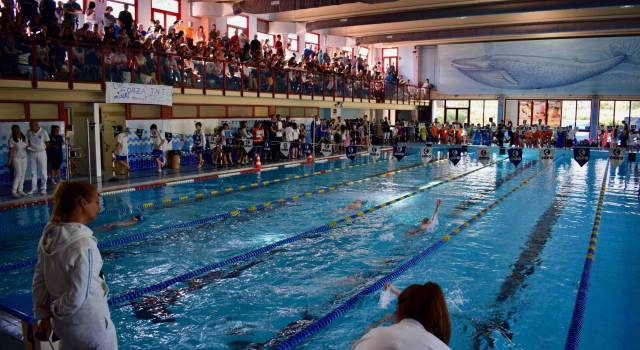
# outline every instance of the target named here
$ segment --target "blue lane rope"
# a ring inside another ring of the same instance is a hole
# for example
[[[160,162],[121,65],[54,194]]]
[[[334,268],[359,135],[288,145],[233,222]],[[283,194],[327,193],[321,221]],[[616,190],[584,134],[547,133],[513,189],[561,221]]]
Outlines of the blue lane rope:
[[[264,204],[256,205],[243,208],[239,208],[212,216],[194,220],[188,222],[171,225],[130,235],[98,243],[98,249],[108,249],[143,240],[150,236],[173,230],[191,227],[208,223],[223,221],[231,217],[235,217],[241,214],[256,213],[272,207],[272,202],[265,202]],[[383,176],[388,176],[406,171],[410,169],[421,167],[425,167],[433,163],[444,160],[445,159],[435,159],[430,162],[422,164],[421,163],[388,171],[382,172],[355,180],[344,181],[331,185],[320,187],[313,191],[278,199],[275,202],[279,204],[284,204],[298,201],[302,198],[324,193],[334,190],[341,187],[364,183],[370,181],[370,179]],[[37,258],[26,259],[0,265],[0,273],[5,273],[20,269],[34,267],[37,262]]]
[[[475,169],[426,186],[422,186],[417,190],[367,209],[331,222],[304,232],[275,242],[270,244],[230,258],[217,262],[213,263],[152,285],[138,288],[126,293],[113,297],[109,301],[109,305],[114,305],[139,298],[145,294],[157,292],[167,288],[177,283],[186,281],[211,271],[233,264],[245,261],[270,251],[278,247],[298,241],[305,238],[329,231],[335,228],[339,225],[363,217],[368,214],[441,185],[446,184],[490,166],[498,162],[492,162]],[[506,158],[499,160],[503,162]]]
[[[281,350],[289,350],[294,348],[316,333],[326,327],[341,316],[353,308],[365,297],[374,293],[383,287],[385,283],[390,282],[397,278],[405,272],[419,263],[424,259],[435,252],[452,238],[476,222],[489,211],[494,208],[512,194],[522,187],[529,183],[530,180],[542,172],[542,171],[549,166],[545,166],[521,182],[508,192],[498,198],[462,224],[454,228],[435,243],[394,270],[355,295],[345,302],[322,317],[287,339],[277,345],[276,349]]]
[[[571,320],[570,326],[568,331],[564,349],[567,350],[574,350],[578,349],[579,341],[584,319],[590,277],[595,256],[604,201],[606,190],[606,182],[608,174],[609,160],[605,168],[605,173],[603,178],[591,233],[587,253],[585,259]]]
[[[155,208],[160,209],[169,205],[173,205],[177,203],[184,203],[204,199],[208,196],[215,197],[233,193],[240,191],[254,189],[262,187],[267,187],[274,184],[287,182],[293,180],[299,180],[310,177],[317,176],[354,168],[381,163],[387,159],[374,161],[370,161],[358,164],[349,165],[297,175],[290,175],[280,178],[247,184],[243,184],[222,188],[224,186],[215,186],[220,190],[207,190],[203,192],[198,192],[193,195],[186,195],[182,194],[174,197],[159,199],[161,200],[144,202],[142,205],[130,208],[119,208],[103,209],[99,215],[122,215],[131,213],[133,211],[143,211],[150,210]],[[0,228],[0,236],[12,233],[29,231],[43,228],[47,224],[42,222],[23,225],[17,225]],[[406,169],[419,166],[419,165],[405,167],[401,167],[397,169]]]

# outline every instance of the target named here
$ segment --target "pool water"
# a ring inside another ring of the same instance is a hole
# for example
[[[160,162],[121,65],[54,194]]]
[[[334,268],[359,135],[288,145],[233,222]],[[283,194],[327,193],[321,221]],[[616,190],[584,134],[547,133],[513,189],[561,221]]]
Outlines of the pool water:
[[[605,171],[609,172],[599,240],[580,345],[580,349],[634,348],[640,339],[640,307],[635,301],[638,279],[639,240],[633,228],[640,224],[640,211],[637,194],[640,179],[637,162],[607,167],[606,156],[597,154],[582,168],[572,159],[569,151],[557,151],[555,163],[547,166],[538,160],[538,150],[526,150],[521,164],[516,167],[495,152],[491,165],[479,164],[472,149],[456,167],[445,160],[421,166],[417,146],[401,161],[390,158],[373,163],[371,159],[345,160],[121,194],[102,197],[108,215],[102,215],[92,227],[129,218],[142,203],[204,191],[332,169],[332,172],[195,201],[179,202],[162,209],[143,210],[145,221],[135,226],[96,235],[100,242],[150,231],[143,239],[102,251],[105,275],[113,296],[146,286],[324,225],[357,211],[344,208],[357,199],[366,199],[362,211],[432,183],[437,186],[314,235],[274,249],[265,254],[212,271],[129,302],[114,305],[111,309],[122,349],[174,348],[231,349],[256,349],[276,346],[416,255],[500,197],[522,185],[482,217],[393,282],[399,288],[431,280],[443,286],[452,318],[451,349],[534,349],[563,348],[589,238],[599,191]],[[373,324],[394,311],[395,302],[383,309],[379,305],[379,293],[373,294],[299,346],[305,349],[347,349]],[[0,265],[35,256],[38,229],[0,236]],[[0,273],[0,295],[30,291],[32,268]],[[0,213],[2,220],[19,226],[47,220],[47,208],[42,206]],[[268,202],[273,202],[273,208],[167,231],[162,228]],[[405,233],[433,212],[435,199],[443,199],[437,231],[409,237]],[[409,168],[392,176],[372,176],[403,167]],[[300,200],[277,204],[277,199],[300,195]],[[307,192],[342,184],[334,189],[306,196]],[[342,169],[346,164],[363,164],[357,167]],[[455,180],[439,183],[454,176],[465,175]],[[369,177],[368,181],[344,183]]]

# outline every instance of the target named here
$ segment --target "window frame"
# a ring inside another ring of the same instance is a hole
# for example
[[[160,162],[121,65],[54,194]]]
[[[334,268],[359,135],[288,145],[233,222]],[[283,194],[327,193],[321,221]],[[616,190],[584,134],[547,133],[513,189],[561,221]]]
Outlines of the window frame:
[[[154,13],[159,13],[163,14],[164,18],[164,22],[162,27],[165,31],[165,33],[172,24],[173,26],[173,23],[168,24],[166,20],[166,16],[168,15],[175,16],[177,20],[181,20],[181,4],[182,6],[181,0],[175,0],[178,4],[178,12],[176,13],[166,10],[158,8],[153,7],[153,0],[151,0],[150,8],[151,12],[151,20],[155,21],[154,17]]]
[[[288,44],[291,40],[295,40],[296,42],[296,47],[295,51],[292,47],[291,51],[294,52],[299,52],[300,46],[299,47],[300,39],[298,34],[287,34],[287,42]],[[289,36],[294,36],[297,38],[293,39]]]
[[[315,33],[311,32],[307,32],[306,34],[305,32],[305,44],[304,48],[307,49],[309,44],[310,45],[312,46],[311,49],[313,49],[313,46],[317,46],[317,48],[313,51],[317,53],[321,49],[320,42],[320,34]],[[307,39],[307,35],[311,35],[316,36],[317,40],[317,44],[312,42],[308,42]]]
[[[398,47],[390,47],[388,48],[383,48],[381,49],[382,59],[382,67],[384,71],[383,74],[387,74],[386,73],[388,67],[387,62],[388,59],[389,61],[389,66],[393,61],[396,72],[397,75],[398,71],[398,67],[399,49]],[[396,50],[396,54],[395,56],[391,55],[386,56],[388,55],[385,54],[385,50]]]
[[[241,30],[246,32],[245,34],[247,38],[251,38],[250,25],[249,17],[246,15],[242,15],[238,14],[240,15],[228,16],[224,19],[228,19],[230,17],[244,17],[246,20],[246,28],[244,28],[234,25],[226,24],[227,29],[226,32],[228,36],[229,34],[229,30],[230,28],[237,29],[239,33]],[[231,38],[231,36],[228,37]]]
[[[135,8],[134,19],[135,22],[138,23],[139,12],[138,9],[138,0],[133,0],[133,4],[126,2],[123,0],[106,0],[105,3],[105,9],[107,6],[111,6],[110,3],[126,4]],[[83,3],[83,13],[85,12],[88,6],[88,3],[92,1],[93,0],[84,0]],[[112,13],[116,19],[118,14],[116,14]]]

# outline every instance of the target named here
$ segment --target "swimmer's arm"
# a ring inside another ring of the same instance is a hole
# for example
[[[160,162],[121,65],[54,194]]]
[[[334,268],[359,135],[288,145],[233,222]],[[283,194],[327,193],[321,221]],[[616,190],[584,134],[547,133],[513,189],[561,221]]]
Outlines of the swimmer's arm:
[[[439,209],[441,204],[441,200],[439,198],[436,202],[436,207],[433,214],[432,218],[430,222],[432,223],[436,221],[437,218],[439,213]]]
[[[395,286],[390,283],[386,282],[388,283],[385,283],[384,288],[385,290],[389,289],[394,295],[399,296],[401,293],[401,291],[395,287]]]

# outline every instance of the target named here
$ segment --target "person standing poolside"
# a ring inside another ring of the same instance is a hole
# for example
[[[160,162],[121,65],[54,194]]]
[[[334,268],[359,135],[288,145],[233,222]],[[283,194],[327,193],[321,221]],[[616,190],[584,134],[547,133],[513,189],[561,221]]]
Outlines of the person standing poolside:
[[[7,167],[13,166],[14,176],[11,195],[15,198],[27,195],[23,191],[23,186],[25,178],[27,161],[27,148],[26,137],[21,131],[19,125],[13,125],[11,129],[11,136],[9,140],[9,153]]]
[[[32,194],[38,189],[38,176],[41,180],[40,194],[46,194],[47,180],[47,155],[46,150],[49,140],[49,136],[45,130],[39,126],[37,121],[32,120],[29,124],[30,129],[27,132],[26,138],[28,142],[29,160],[29,164],[31,171],[32,178],[31,182],[32,186],[30,192],[27,194]]]
[[[158,129],[156,124],[152,124],[150,127],[151,134],[150,136],[152,144],[152,157],[155,161],[157,166],[157,171],[162,173],[162,168],[165,165],[163,157],[164,153],[163,150],[163,146],[166,140],[162,136]]]
[[[451,323],[444,294],[439,285],[433,282],[428,282],[423,285],[414,284],[408,287],[398,295],[398,300],[396,313],[397,323],[389,327],[378,327],[370,331],[352,345],[352,350],[413,350],[417,349],[438,350],[449,350],[448,344],[451,336]],[[384,286],[390,288],[394,292],[394,286]]]
[[[60,127],[57,125],[52,125],[51,130],[50,141],[47,148],[47,155],[50,166],[49,172],[51,180],[54,185],[61,180],[61,166],[63,159],[63,151],[64,139],[60,132]]]
[[[431,218],[424,218],[421,222],[419,226],[410,230],[406,234],[406,236],[413,236],[425,231],[430,233],[434,231],[438,224],[438,219],[439,209],[442,202],[442,199],[436,199],[436,206],[433,214]]]
[[[204,136],[202,132],[202,125],[200,121],[195,124],[195,130],[192,136],[193,142],[192,152],[197,156],[198,160],[198,168],[202,168],[204,164],[203,154],[204,148]]]
[[[93,232],[86,225],[94,221],[100,209],[99,196],[95,188],[86,182],[63,182],[58,185],[54,194],[53,207],[50,221],[45,227],[38,245],[38,261],[35,268],[32,286],[32,299],[34,307],[34,313],[40,321],[36,328],[39,340],[49,340],[52,329],[61,340],[60,349],[118,349],[115,327],[110,317],[107,295],[109,290],[101,272],[103,263]]]
[[[117,144],[114,151],[116,168],[116,174],[128,174],[129,170],[128,157],[128,135],[127,131],[122,129],[122,126],[118,126],[119,130],[122,130],[116,137]]]

